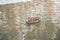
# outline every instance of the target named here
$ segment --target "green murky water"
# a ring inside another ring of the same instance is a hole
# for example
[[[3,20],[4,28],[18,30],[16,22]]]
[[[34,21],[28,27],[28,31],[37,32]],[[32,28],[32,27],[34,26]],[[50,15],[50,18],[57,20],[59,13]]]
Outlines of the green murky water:
[[[59,40],[60,39],[59,31],[57,31],[57,33],[56,33],[56,23],[53,23],[52,20],[50,19],[51,17],[44,17],[49,14],[44,14],[44,12],[42,11],[45,10],[42,8],[42,6],[41,7],[39,7],[41,5],[37,6],[37,8],[31,6],[33,6],[32,3],[28,2],[27,3],[22,3],[22,2],[21,3],[17,3],[17,4],[10,4],[10,5],[7,4],[7,5],[0,5],[0,20],[1,22],[0,22],[0,40]],[[31,24],[31,25],[28,25],[26,24],[26,21],[28,17],[35,17],[36,16],[39,17],[40,21],[39,23],[36,23],[36,24]],[[39,8],[41,8],[39,9]],[[46,18],[48,18],[46,19]],[[43,9],[43,10],[42,9]],[[38,11],[37,10],[38,10]],[[49,19],[49,20],[48,20]],[[56,38],[55,38],[56,37]]]

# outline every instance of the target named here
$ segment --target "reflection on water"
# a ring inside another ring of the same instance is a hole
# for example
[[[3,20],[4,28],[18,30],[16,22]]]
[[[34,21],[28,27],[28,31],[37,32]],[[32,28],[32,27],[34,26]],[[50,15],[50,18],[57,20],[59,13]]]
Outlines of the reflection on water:
[[[23,2],[32,1],[30,0],[0,0],[0,5],[7,4],[14,3]]]

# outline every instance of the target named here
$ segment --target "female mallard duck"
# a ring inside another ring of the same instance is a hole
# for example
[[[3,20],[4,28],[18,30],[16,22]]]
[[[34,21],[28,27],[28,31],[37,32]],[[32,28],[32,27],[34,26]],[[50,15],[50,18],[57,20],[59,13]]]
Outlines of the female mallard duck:
[[[33,18],[28,17],[28,20],[25,22],[28,24],[35,24],[40,22],[39,18],[37,17],[31,17]]]

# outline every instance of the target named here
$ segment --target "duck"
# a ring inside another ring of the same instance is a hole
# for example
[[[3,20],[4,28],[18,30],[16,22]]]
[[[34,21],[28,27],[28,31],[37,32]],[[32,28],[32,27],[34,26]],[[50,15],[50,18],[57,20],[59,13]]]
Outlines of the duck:
[[[25,22],[28,24],[35,24],[40,22],[39,18],[37,17],[31,17],[33,18],[28,17],[28,20]]]

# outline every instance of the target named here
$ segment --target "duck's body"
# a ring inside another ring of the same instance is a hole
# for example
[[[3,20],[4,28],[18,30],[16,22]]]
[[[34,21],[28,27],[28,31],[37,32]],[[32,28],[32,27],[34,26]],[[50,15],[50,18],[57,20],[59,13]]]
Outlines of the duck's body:
[[[35,24],[40,22],[39,18],[37,17],[31,17],[33,18],[28,18],[27,22],[25,23],[30,24]]]

